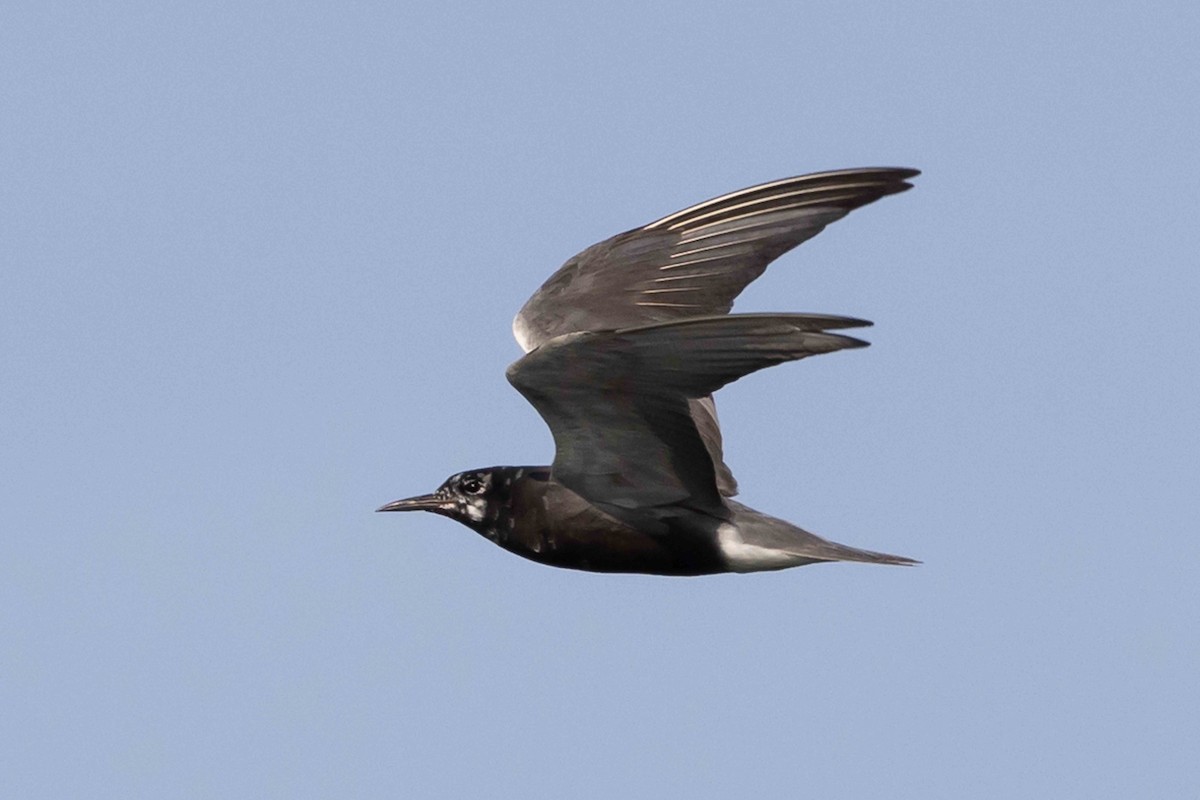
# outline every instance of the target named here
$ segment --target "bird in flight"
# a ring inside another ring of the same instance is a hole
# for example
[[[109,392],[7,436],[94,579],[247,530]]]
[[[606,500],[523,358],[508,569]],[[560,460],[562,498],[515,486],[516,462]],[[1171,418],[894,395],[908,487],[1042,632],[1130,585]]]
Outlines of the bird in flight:
[[[429,511],[460,522],[508,551],[547,565],[599,572],[686,575],[773,570],[831,560],[910,565],[913,559],[840,545],[734,501],[738,486],[724,460],[713,395],[720,387],[767,366],[868,344],[838,331],[872,325],[865,320],[829,315],[790,313],[730,314],[734,298],[774,260],[855,209],[908,188],[918,169],[861,168],[811,174],[758,185],[705,201],[599,243],[571,258],[538,289],[516,316],[512,331],[526,354],[507,369],[507,379],[535,408],[552,431],[556,452],[551,466],[501,466],[468,470],[452,476],[433,492],[388,503],[378,511]]]

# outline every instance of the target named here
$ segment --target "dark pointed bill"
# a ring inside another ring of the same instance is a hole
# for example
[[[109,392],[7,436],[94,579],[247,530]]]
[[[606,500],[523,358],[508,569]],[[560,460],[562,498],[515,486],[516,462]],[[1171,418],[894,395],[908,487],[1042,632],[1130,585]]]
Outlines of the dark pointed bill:
[[[444,509],[446,504],[445,499],[433,494],[426,494],[398,500],[386,504],[375,510],[379,512],[404,511],[438,511]]]

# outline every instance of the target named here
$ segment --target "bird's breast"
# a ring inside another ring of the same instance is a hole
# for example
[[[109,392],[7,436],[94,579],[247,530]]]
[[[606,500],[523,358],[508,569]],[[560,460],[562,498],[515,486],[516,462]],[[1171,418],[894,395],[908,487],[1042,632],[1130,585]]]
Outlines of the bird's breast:
[[[509,500],[513,515],[511,523],[503,526],[496,539],[497,544],[514,553],[547,565],[597,572],[678,575],[695,575],[729,571],[712,536],[682,532],[650,533],[606,513],[567,488],[551,480],[525,483]]]

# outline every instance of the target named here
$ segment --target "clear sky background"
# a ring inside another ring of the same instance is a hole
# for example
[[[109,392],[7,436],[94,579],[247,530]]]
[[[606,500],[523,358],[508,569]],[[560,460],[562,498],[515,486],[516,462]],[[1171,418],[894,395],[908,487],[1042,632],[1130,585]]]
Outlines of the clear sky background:
[[[8,3],[0,16],[0,779],[12,798],[473,797],[1167,798],[1200,796],[1200,198],[1200,4],[1181,3]],[[502,375],[519,353],[508,325],[525,298],[565,259],[593,242],[725,191],[804,172],[867,165],[921,167],[917,189],[854,213],[773,266],[736,308],[847,314],[875,320],[870,347],[764,371],[719,395],[728,453],[748,503],[836,540],[923,559],[916,569],[830,564],[768,574],[678,579],[562,572],[519,559],[435,515],[374,515],[380,503],[431,489],[460,468],[550,461],[549,431]]]

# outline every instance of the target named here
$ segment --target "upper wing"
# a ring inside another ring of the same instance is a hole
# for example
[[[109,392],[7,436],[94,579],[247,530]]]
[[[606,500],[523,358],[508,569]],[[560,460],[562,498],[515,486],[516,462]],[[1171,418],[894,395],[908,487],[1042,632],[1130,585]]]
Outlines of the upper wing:
[[[912,187],[907,181],[920,172],[904,168],[864,168],[812,174],[759,185],[712,199],[596,244],[567,261],[526,303],[513,322],[514,335],[527,352],[557,336],[578,331],[608,330],[684,318],[728,313],[736,296],[774,260],[856,208]]]
[[[728,312],[736,296],[776,258],[820,232],[827,225],[856,208],[911,187],[907,180],[920,172],[903,168],[865,168],[812,174],[760,185],[717,197],[592,246],[568,261],[530,298],[514,320],[513,329],[517,340],[527,352],[555,337],[572,332],[604,330]],[[728,497],[737,494],[737,483],[723,460],[723,447],[712,397],[689,399],[691,416],[714,466],[720,494]]]
[[[689,399],[704,397],[745,374],[781,362],[867,344],[857,339],[825,331],[871,324],[851,318],[803,314],[752,314],[699,318],[612,331],[574,333],[553,339],[508,367],[508,380],[533,404],[550,428],[557,448],[551,472],[555,479],[603,510],[620,518],[649,522],[691,511],[722,519],[729,513],[717,486],[714,466],[689,409]]]

